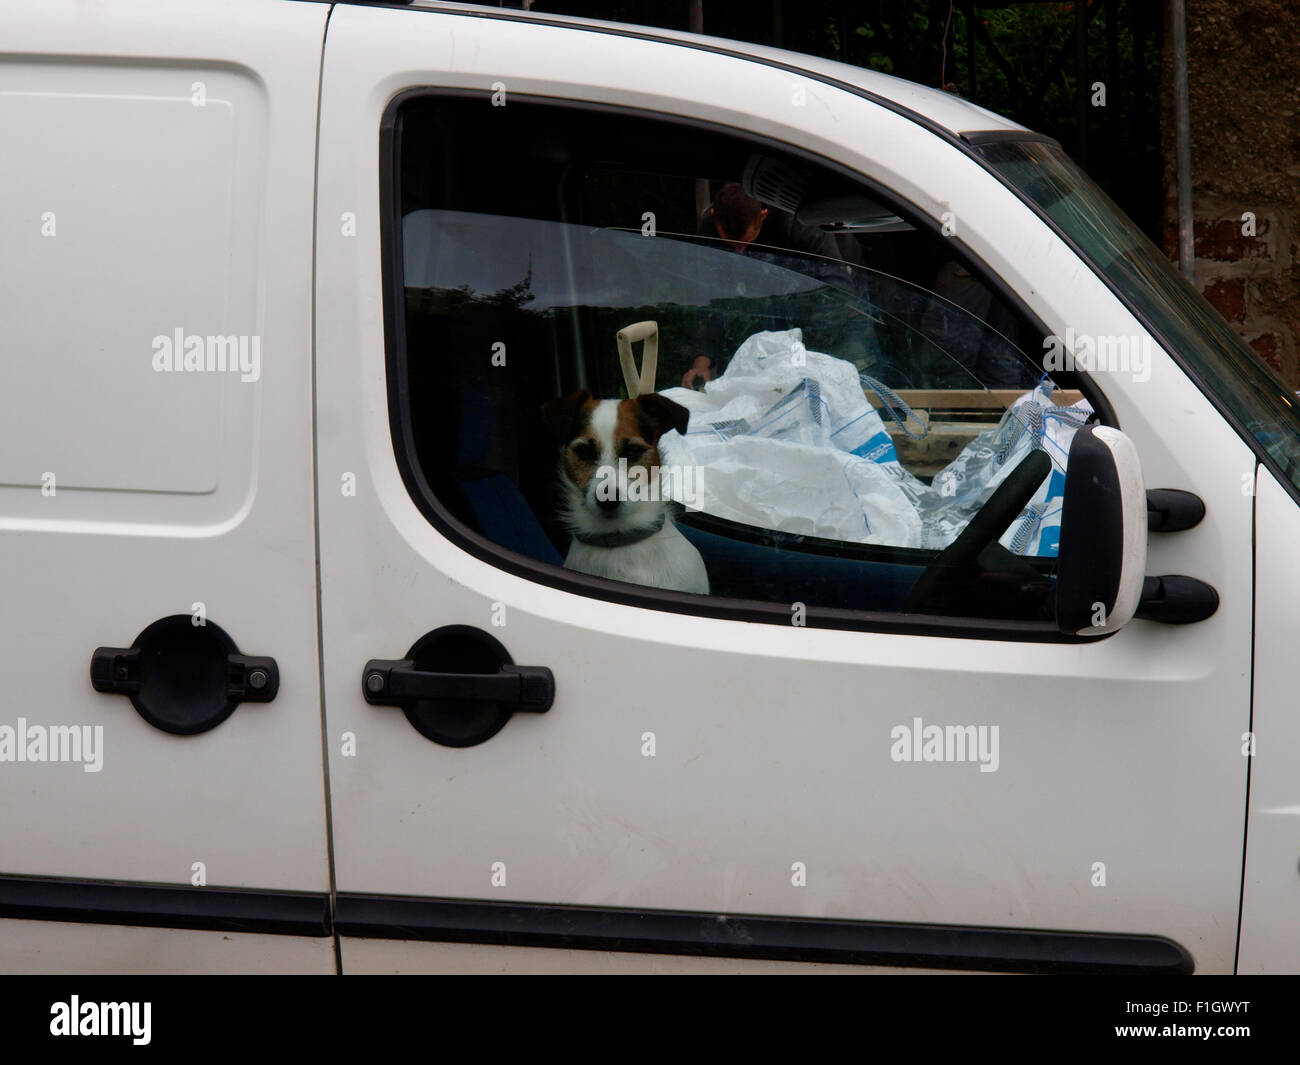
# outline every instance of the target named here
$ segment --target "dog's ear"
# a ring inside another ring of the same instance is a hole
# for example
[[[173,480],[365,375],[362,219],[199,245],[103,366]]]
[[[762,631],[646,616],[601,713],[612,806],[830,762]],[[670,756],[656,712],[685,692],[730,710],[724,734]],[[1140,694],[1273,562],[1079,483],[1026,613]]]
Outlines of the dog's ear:
[[[558,398],[542,404],[540,408],[543,421],[557,442],[566,444],[576,436],[577,428],[576,424],[578,411],[591,399],[591,393],[587,390],[581,390],[566,397]]]
[[[656,443],[661,435],[673,428],[680,434],[685,434],[689,423],[690,414],[687,408],[657,393],[648,393],[640,396],[634,401],[638,409],[642,423],[649,426],[653,432],[646,434],[647,441],[652,444]]]

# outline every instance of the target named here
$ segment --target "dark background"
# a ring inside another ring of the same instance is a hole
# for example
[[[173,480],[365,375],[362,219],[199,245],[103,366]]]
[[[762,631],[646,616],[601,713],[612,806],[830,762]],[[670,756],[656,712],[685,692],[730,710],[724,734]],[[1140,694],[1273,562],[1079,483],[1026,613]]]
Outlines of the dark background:
[[[1083,101],[1078,94],[1079,14],[1074,3],[1057,0],[759,0],[747,3],[700,0],[705,34],[776,46],[877,70],[928,86],[945,86],[959,95],[1033,129],[1053,135],[1127,213],[1157,242],[1161,241],[1164,200],[1160,121],[1161,56],[1164,34],[1164,4],[1157,0],[1093,0],[1082,7],[1086,51]],[[530,9],[689,31],[692,4],[685,0],[539,0]],[[1105,84],[1106,106],[1092,106],[1093,83]]]
[[[1178,255],[1170,0],[624,0],[499,0],[507,6],[689,31],[787,48],[893,74],[924,85],[939,86],[1056,139],[1172,260]],[[1194,284],[1256,352],[1295,389],[1300,384],[1300,0],[1186,0],[1194,235]],[[1094,106],[1092,85],[1105,85],[1105,106]],[[1251,233],[1242,224],[1246,212],[1253,218]]]

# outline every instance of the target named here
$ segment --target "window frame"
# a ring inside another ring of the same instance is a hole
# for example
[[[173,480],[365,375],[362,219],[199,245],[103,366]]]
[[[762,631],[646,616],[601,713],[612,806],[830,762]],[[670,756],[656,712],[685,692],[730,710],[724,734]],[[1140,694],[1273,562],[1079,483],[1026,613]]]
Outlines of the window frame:
[[[537,584],[617,604],[722,620],[790,626],[792,604],[677,592],[592,576],[543,562],[500,545],[458,520],[432,491],[416,456],[407,376],[405,302],[401,282],[404,263],[401,220],[397,212],[401,203],[402,116],[406,105],[421,99],[483,99],[481,90],[426,86],[403,89],[390,99],[382,115],[379,132],[379,190],[383,323],[388,416],[395,460],[405,489],[421,514],[442,537],[479,560]],[[1113,633],[1086,636],[1061,633],[1053,623],[960,616],[916,615],[807,604],[804,613],[805,627],[868,632],[1038,643],[1089,643],[1110,637]],[[775,137],[651,109],[535,94],[515,93],[516,100],[575,111],[634,116],[686,127],[697,133],[721,132],[796,158],[857,183],[914,227],[943,237],[941,222],[872,178],[844,164]],[[1006,281],[959,239],[945,235],[956,259],[994,292],[1031,332],[1046,337],[1052,333]],[[1092,406],[1101,424],[1119,428],[1113,408],[1090,375],[1078,369],[1057,383],[1079,390]]]

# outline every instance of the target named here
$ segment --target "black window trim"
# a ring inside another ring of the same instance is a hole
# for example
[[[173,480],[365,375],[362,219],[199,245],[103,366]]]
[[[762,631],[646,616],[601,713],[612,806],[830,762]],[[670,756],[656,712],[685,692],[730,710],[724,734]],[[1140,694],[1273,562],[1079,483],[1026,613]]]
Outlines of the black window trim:
[[[482,89],[423,86],[400,90],[390,99],[382,115],[379,133],[379,180],[384,339],[390,429],[400,477],[417,509],[441,535],[471,555],[509,573],[549,587],[619,604],[716,619],[790,626],[792,604],[689,594],[645,587],[587,575],[550,564],[501,546],[461,522],[436,498],[416,460],[405,361],[405,301],[397,289],[403,262],[402,234],[397,214],[400,196],[401,115],[406,104],[419,99],[485,99]],[[1109,638],[1114,632],[1089,636],[1062,634],[1052,622],[902,614],[806,604],[803,616],[807,628],[1036,643],[1090,643]],[[916,228],[942,235],[942,223],[869,176],[802,147],[763,134],[720,127],[718,123],[630,106],[515,92],[515,100],[606,114],[631,114],[707,131],[723,131],[837,173],[863,186]],[[1045,337],[1051,333],[1015,290],[962,241],[948,235],[955,257],[990,286],[1033,331]],[[1072,375],[1058,375],[1061,383],[1078,389],[1091,404],[1101,423],[1119,428],[1113,409],[1089,374],[1076,370]]]

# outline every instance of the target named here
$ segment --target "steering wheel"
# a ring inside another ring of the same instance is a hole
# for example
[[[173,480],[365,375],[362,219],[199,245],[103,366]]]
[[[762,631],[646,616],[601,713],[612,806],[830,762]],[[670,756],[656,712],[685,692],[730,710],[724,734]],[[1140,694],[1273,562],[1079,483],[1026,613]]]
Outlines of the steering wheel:
[[[903,608],[906,613],[934,613],[933,604],[964,577],[968,580],[978,573],[977,561],[982,552],[999,538],[1027,505],[1051,470],[1051,460],[1043,450],[1034,450],[1027,455],[998,487],[957,538],[925,568],[909,592]]]

